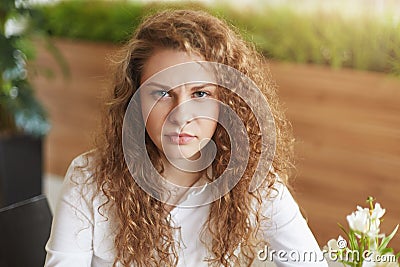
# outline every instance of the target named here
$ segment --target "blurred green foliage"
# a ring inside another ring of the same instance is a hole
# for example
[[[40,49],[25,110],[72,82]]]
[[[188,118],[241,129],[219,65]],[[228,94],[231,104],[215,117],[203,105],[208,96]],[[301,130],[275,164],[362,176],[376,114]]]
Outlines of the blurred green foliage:
[[[18,6],[14,0],[2,0],[0,3],[0,136],[18,134],[22,133],[37,136],[45,135],[50,127],[45,110],[35,96],[33,88],[28,79],[27,61],[35,55],[33,45],[30,41],[29,37],[36,32],[35,22],[30,20],[35,14],[29,7],[26,0],[20,0]],[[7,32],[7,24],[11,21],[18,21],[20,26],[19,29],[12,32]]]
[[[55,4],[37,7],[38,11],[41,15],[40,25],[52,35],[62,37],[119,43],[127,40],[143,17],[155,11],[167,8],[191,8],[207,10],[211,13],[226,20],[240,31],[247,40],[254,42],[261,52],[269,58],[291,62],[325,64],[337,68],[346,67],[367,70],[390,72],[400,75],[400,21],[396,22],[388,17],[371,14],[365,14],[354,17],[347,17],[337,12],[319,12],[300,13],[287,6],[265,6],[262,10],[254,11],[237,11],[226,6],[215,5],[211,7],[190,3],[155,3],[147,4],[123,1],[66,1]]]
[[[138,23],[138,18],[143,14],[143,6],[136,4],[129,4],[110,2],[98,2],[69,1],[51,5],[42,6],[38,9],[42,14],[40,23],[45,30],[55,36],[60,36],[78,39],[84,39],[98,41],[102,41],[119,42],[129,35]]]
[[[266,7],[263,13],[249,15],[244,13],[231,13],[238,27],[245,30],[245,35],[247,39],[255,42],[259,49],[268,57],[280,60],[302,63],[312,63],[329,65],[334,68],[348,67],[363,70],[389,72],[400,75],[400,21],[396,22],[388,17],[371,14],[365,14],[354,17],[343,16],[339,13],[315,12],[301,14],[288,7]]]

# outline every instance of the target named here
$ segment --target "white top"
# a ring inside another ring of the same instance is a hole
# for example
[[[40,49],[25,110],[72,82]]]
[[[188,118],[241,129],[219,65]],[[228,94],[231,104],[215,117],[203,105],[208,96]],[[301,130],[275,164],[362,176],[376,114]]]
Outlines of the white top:
[[[107,221],[98,211],[98,207],[105,201],[105,195],[99,194],[92,200],[95,184],[83,184],[90,175],[87,169],[75,169],[76,166],[81,166],[85,161],[82,155],[74,159],[67,172],[54,217],[50,237],[46,245],[47,256],[45,266],[70,267],[81,266],[79,267],[94,266],[99,267],[112,266],[115,257],[115,253],[113,244],[116,231],[113,222],[113,215],[111,210],[106,210]],[[257,253],[260,259],[273,260],[278,267],[300,266],[328,266],[323,257],[316,241],[291,194],[284,185],[277,183],[276,185],[278,192],[275,197],[264,201],[265,207],[265,215],[271,218],[263,233],[262,233],[271,247],[260,249]],[[181,235],[178,266],[209,266],[202,260],[208,256],[206,247],[199,240],[199,233],[208,216],[210,205],[190,208],[177,206],[170,213],[175,225],[181,226]],[[178,233],[175,239],[179,240]]]

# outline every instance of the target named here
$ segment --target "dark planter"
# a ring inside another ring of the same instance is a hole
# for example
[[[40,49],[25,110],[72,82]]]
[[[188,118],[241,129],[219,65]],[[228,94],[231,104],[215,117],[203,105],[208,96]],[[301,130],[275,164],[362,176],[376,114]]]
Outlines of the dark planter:
[[[30,267],[43,266],[45,261],[46,254],[45,249],[45,245],[49,237],[51,228],[52,216],[45,196],[41,195],[9,206],[4,208],[0,208],[0,227],[1,231],[0,246],[0,266],[9,267]]]
[[[42,190],[42,168],[43,164],[42,155],[42,138],[38,138],[26,135],[21,135],[17,136],[0,136],[0,207],[4,207],[30,198],[41,194]]]

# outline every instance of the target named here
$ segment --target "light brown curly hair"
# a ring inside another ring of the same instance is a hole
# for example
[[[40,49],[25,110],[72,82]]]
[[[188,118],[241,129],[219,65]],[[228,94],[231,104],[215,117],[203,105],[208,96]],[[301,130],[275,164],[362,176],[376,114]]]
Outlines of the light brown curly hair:
[[[262,55],[258,53],[254,46],[244,41],[236,30],[225,22],[203,11],[185,10],[167,10],[152,15],[145,19],[137,29],[130,41],[124,46],[116,63],[112,92],[107,100],[102,131],[96,140],[96,149],[94,153],[93,176],[99,192],[104,194],[108,201],[101,206],[99,210],[109,204],[115,212],[118,230],[114,241],[116,254],[114,265],[119,263],[125,266],[177,266],[178,256],[173,235],[174,229],[168,221],[168,212],[165,205],[142,190],[132,177],[125,162],[122,144],[122,130],[125,111],[132,97],[140,85],[141,76],[144,65],[155,49],[164,48],[198,54],[206,61],[216,62],[227,65],[238,70],[254,81],[267,99],[275,122],[276,132],[276,150],[272,165],[283,182],[287,183],[293,163],[293,141],[290,123],[286,119],[277,98],[276,85],[272,80]],[[225,266],[250,265],[255,257],[255,247],[266,241],[258,238],[257,231],[263,218],[260,207],[255,209],[253,203],[263,203],[261,191],[268,192],[274,187],[276,176],[270,173],[265,174],[265,181],[259,189],[249,193],[248,188],[260,156],[260,129],[254,115],[243,100],[232,92],[227,90],[220,93],[219,99],[239,115],[246,128],[250,144],[250,155],[244,175],[231,191],[211,204],[209,215],[202,232],[211,235],[211,242],[204,243],[212,256],[208,261],[210,265]],[[214,180],[225,170],[231,154],[229,137],[219,124],[212,138],[218,150],[215,160],[212,164],[213,174],[209,179]],[[163,170],[159,154],[153,143],[146,137],[147,152],[157,170]],[[137,166],[142,166],[140,160],[142,151],[137,151]],[[137,170],[134,175],[146,175],[145,171]],[[240,247],[240,255],[234,252]],[[253,218],[252,224],[248,218]]]

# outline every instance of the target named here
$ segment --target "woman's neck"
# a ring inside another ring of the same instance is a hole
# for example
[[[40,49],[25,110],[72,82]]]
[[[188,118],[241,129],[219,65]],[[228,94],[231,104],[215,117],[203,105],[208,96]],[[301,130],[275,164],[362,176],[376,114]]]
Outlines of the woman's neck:
[[[169,182],[179,186],[190,187],[194,184],[203,176],[204,172],[205,171],[194,172],[186,171],[177,167],[173,165],[164,157],[162,157],[163,167],[164,165],[164,171],[161,175]],[[175,161],[175,164],[184,167],[185,165],[180,163],[183,163],[187,162],[187,160],[183,158],[181,162],[180,161],[180,160]]]
[[[164,170],[161,174],[167,181],[173,184],[184,187],[191,187],[203,176],[204,172],[189,172],[178,168],[166,159],[163,154],[161,157],[162,163],[163,161]],[[186,193],[187,189],[182,188],[177,191],[173,190],[175,192],[173,196],[168,195],[168,201],[164,203],[165,207],[164,207],[167,214],[171,212],[176,206],[179,202],[185,193]],[[175,161],[175,163],[181,166],[183,165],[178,163],[185,163],[183,162]]]

